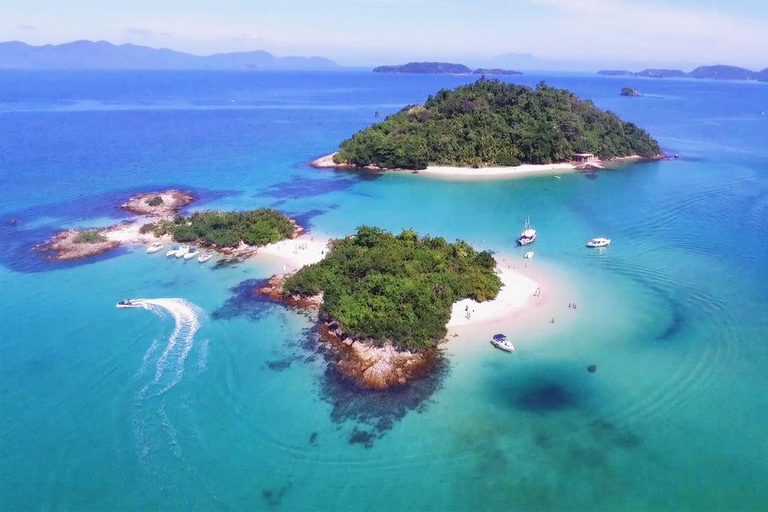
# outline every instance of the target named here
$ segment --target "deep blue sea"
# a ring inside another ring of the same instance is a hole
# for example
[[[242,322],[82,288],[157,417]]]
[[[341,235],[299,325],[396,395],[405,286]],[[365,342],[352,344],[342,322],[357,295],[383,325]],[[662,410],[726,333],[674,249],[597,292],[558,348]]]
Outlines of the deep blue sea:
[[[442,89],[468,83],[472,77],[387,75],[364,73],[136,72],[0,72],[0,510],[767,510],[768,504],[768,115],[767,84],[555,74],[510,77],[516,84],[561,86],[647,129],[676,160],[640,164],[595,174],[472,182],[443,180],[405,173],[374,176],[312,169],[307,164],[362,127]],[[377,393],[353,390],[331,370],[307,316],[254,297],[253,286],[276,271],[275,264],[258,260],[222,268],[148,255],[138,246],[87,261],[55,264],[30,249],[58,230],[73,226],[107,226],[125,217],[117,206],[132,193],[167,187],[191,189],[202,199],[192,209],[248,209],[270,206],[296,217],[314,233],[343,237],[362,223],[464,240],[522,258],[513,243],[527,215],[540,232],[531,266],[564,295],[554,325],[540,315],[513,318],[503,327],[519,348],[513,356],[489,348],[487,331],[455,338],[446,344],[444,365],[430,377],[399,390]],[[125,297],[156,299],[152,310],[120,310],[114,304]],[[583,248],[593,236],[610,236],[614,244],[600,252]],[[647,95],[628,99],[617,94],[626,85]],[[566,308],[572,296],[579,309]]]

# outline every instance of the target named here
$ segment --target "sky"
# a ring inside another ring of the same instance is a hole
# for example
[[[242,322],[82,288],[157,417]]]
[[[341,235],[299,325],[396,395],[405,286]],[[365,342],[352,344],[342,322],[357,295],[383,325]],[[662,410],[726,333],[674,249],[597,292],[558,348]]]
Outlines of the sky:
[[[219,0],[215,2],[196,0],[0,0],[0,40],[20,40],[33,45],[55,44],[84,39],[162,47],[203,55],[219,52],[265,50],[278,55],[328,56],[343,65],[362,66],[400,63],[413,60],[445,60],[474,64],[490,63],[489,57],[510,53],[530,53],[553,67],[658,66],[691,67],[704,64],[732,64],[758,69],[768,68],[768,0],[327,0]]]

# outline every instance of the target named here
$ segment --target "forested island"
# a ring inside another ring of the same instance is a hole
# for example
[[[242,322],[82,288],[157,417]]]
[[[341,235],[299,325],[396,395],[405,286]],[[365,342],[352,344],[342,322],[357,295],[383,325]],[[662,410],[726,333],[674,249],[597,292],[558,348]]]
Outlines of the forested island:
[[[611,113],[600,110],[591,102],[582,100],[569,91],[550,87],[541,82],[535,89],[494,80],[480,79],[474,83],[451,90],[445,89],[432,96],[422,105],[407,106],[384,121],[364,129],[341,143],[339,152],[333,156],[333,165],[340,167],[420,170],[432,165],[473,167],[490,166],[515,166],[522,163],[543,164],[571,161],[575,153],[592,153],[603,159],[632,156],[655,158],[661,153],[658,143],[643,130]]]
[[[375,227],[361,226],[354,235],[330,242],[330,249],[321,261],[301,268],[282,282],[262,288],[261,292],[290,303],[321,302],[319,318],[326,328],[328,340],[343,353],[337,365],[338,370],[368,387],[384,387],[398,383],[402,384],[426,370],[438,343],[445,339],[453,303],[466,297],[481,302],[495,299],[503,283],[495,272],[496,261],[489,252],[477,252],[464,241],[449,243],[441,237],[418,236],[413,230],[405,230],[396,235]]]
[[[439,62],[412,62],[401,65],[392,65],[380,66],[373,69],[374,73],[406,73],[429,74],[447,73],[454,74],[469,74],[473,71],[468,67],[462,64]]]
[[[602,76],[632,76],[656,78],[689,78],[704,79],[733,80],[768,81],[768,68],[758,71],[753,71],[748,69],[735,66],[719,65],[703,66],[695,68],[692,72],[687,72],[677,69],[658,69],[650,68],[638,72],[634,72],[623,70],[601,70],[596,73]]]

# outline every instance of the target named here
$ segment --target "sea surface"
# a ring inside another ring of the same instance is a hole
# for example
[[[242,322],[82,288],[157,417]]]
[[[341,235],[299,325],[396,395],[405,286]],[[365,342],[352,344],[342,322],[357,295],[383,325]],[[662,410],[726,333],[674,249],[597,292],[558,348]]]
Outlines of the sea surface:
[[[356,131],[443,88],[467,84],[473,77],[386,75],[367,73],[135,72],[0,72],[0,510],[768,510],[768,117],[768,88],[765,84],[551,74],[504,78],[519,84],[563,87],[645,128],[677,159],[636,165],[597,174],[471,182],[434,179],[409,173],[373,175],[314,170],[306,164]],[[435,375],[400,390],[378,393],[356,391],[330,370],[310,317],[254,297],[252,288],[279,268],[276,262],[255,261],[229,266],[172,260],[131,247],[87,261],[55,264],[30,249],[63,227],[107,226],[127,217],[117,207],[129,194],[168,187],[191,189],[201,198],[191,210],[273,207],[295,217],[317,235],[344,236],[363,223],[464,240],[523,259],[513,242],[528,215],[539,233],[531,266],[547,277],[550,287],[570,290],[579,309],[568,309],[565,297],[556,319],[516,317],[497,329],[514,333],[515,355],[491,349],[486,329],[451,340]],[[586,239],[608,235],[614,243],[600,252],[584,248]],[[123,298],[151,298],[146,309],[116,309]],[[628,99],[617,94],[627,85],[647,95]]]

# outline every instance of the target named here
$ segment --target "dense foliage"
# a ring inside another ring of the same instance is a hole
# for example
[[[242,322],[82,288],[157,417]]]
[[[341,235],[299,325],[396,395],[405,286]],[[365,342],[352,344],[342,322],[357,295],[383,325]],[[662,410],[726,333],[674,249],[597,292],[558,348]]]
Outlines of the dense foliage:
[[[279,241],[292,236],[294,227],[289,218],[281,213],[272,209],[263,208],[257,210],[242,212],[227,212],[211,211],[197,212],[188,217],[178,216],[172,222],[164,221],[158,222],[155,228],[155,234],[159,236],[169,232],[177,242],[193,242],[206,246],[229,247],[236,247],[242,241],[249,245],[263,245]]]
[[[479,68],[475,70],[474,69],[473,74],[497,75],[518,76],[523,75],[523,73],[519,71],[502,69],[498,68],[490,68],[492,69],[484,68]]]
[[[660,153],[659,144],[635,124],[623,121],[614,114],[597,109],[591,102],[579,100],[572,92],[548,87],[542,83],[534,90],[527,87],[482,79],[472,84],[452,90],[442,90],[421,106],[410,106],[342,142],[335,161],[359,166],[374,165],[387,168],[424,169],[428,164],[471,166],[494,165],[515,165],[521,162],[542,164],[572,160],[573,153],[588,152],[607,158],[637,154],[650,158]]]
[[[494,273],[495,261],[489,252],[477,252],[465,242],[448,243],[443,238],[419,237],[414,231],[406,230],[395,236],[378,228],[362,226],[354,236],[335,241],[324,260],[301,269],[286,280],[285,289],[288,293],[309,296],[324,292],[323,317],[338,320],[346,333],[378,342],[389,340],[402,349],[419,349],[429,347],[445,336],[452,304],[465,297],[483,301],[495,298],[501,286],[500,278]]]
[[[102,242],[106,241],[106,238],[94,230],[81,231],[75,238],[74,241],[76,243],[95,243]]]
[[[380,66],[373,69],[373,72],[382,73],[411,73],[434,74],[441,73],[464,74],[469,74],[472,70],[465,65],[452,63],[438,62],[411,62],[403,65],[385,66]]]

